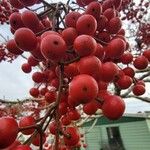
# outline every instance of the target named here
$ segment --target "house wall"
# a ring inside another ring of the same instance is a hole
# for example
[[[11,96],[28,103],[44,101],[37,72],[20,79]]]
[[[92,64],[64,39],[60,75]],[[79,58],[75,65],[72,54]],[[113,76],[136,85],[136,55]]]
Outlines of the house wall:
[[[147,121],[137,121],[135,122],[120,123],[116,124],[102,125],[96,126],[86,135],[85,140],[88,145],[87,150],[99,150],[102,148],[102,144],[104,148],[105,146],[105,150],[109,150],[110,149],[107,145],[108,143],[108,139],[107,134],[106,127],[114,127],[118,126],[119,128],[122,139],[125,149],[126,150],[150,150],[150,128],[148,128]],[[84,129],[86,130],[90,127],[86,127]],[[150,122],[148,122],[149,123],[150,125]]]

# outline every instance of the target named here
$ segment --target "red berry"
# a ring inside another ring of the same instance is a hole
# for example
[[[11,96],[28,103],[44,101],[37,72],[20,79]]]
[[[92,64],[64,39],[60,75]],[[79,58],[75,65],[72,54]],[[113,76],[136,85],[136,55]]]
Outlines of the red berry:
[[[150,50],[145,50],[143,53],[143,54],[148,60],[150,63]]]
[[[5,148],[9,146],[14,142],[17,137],[18,133],[18,125],[15,119],[14,119],[10,117],[4,117],[0,118],[0,149]]]
[[[119,58],[124,52],[126,48],[126,44],[122,39],[118,38],[114,39],[110,42],[106,48],[106,57],[111,58]]]
[[[92,76],[85,74],[80,74],[82,75],[78,75],[75,77],[73,79],[70,83],[69,86],[69,95],[74,99],[80,103],[87,103],[91,101],[92,99],[96,98],[96,97],[98,93],[98,86],[96,81]],[[87,81],[89,82],[84,82]]]
[[[36,124],[36,120],[31,116],[27,116],[22,118],[21,118],[19,122],[19,127],[22,128],[34,125]],[[23,134],[28,135],[32,134],[33,133],[35,129],[33,128],[31,129],[29,129],[21,131]]]
[[[69,135],[67,136],[69,137],[64,136],[64,139],[65,145],[70,146],[75,146],[79,141],[79,133],[78,133],[76,128],[72,127],[67,127],[65,131],[65,134]]]
[[[14,38],[16,43],[19,48],[25,51],[31,51],[35,49],[37,45],[37,39],[35,35],[30,29],[26,28],[20,28],[17,30],[16,31],[14,35]]]
[[[76,26],[76,28],[80,35],[81,34],[94,35],[95,32],[97,28],[97,23],[96,19],[91,15],[85,14],[80,17],[79,18],[77,21]]]
[[[118,96],[114,95],[110,96],[106,99],[108,100],[105,100],[102,106],[102,108],[104,116],[106,116],[108,119],[113,120],[119,119],[123,114],[125,110],[125,104],[123,100]]]
[[[44,38],[42,39],[41,44],[41,51],[43,55],[46,59],[49,59],[55,61],[61,61],[61,60],[65,55],[65,53],[67,49],[66,44],[63,38],[58,35],[53,34],[49,34],[51,35],[48,35]]]
[[[18,48],[14,39],[12,39],[8,41],[6,45],[6,47],[10,53],[17,55],[19,55],[23,53],[23,51]]]
[[[27,145],[20,145],[16,147],[15,150],[33,150]]]
[[[133,81],[132,82],[132,78],[126,75],[125,75],[118,80],[116,81],[118,82],[116,82],[119,88],[122,89],[126,89],[130,87]]]
[[[74,42],[74,48],[77,53],[81,56],[87,56],[95,52],[97,47],[97,43],[96,43],[95,39],[88,35],[81,35],[77,37]]]
[[[24,63],[24,65],[23,63],[21,68],[24,73],[30,73],[32,69],[30,65],[28,63]]]
[[[140,84],[136,84],[133,88],[132,91],[134,95],[139,96],[144,94],[145,92],[145,87],[144,86]]]
[[[65,23],[67,27],[72,27],[76,28],[76,23],[78,19],[81,15],[79,12],[76,12],[75,11],[68,13],[65,17]]]
[[[31,88],[29,92],[30,92],[30,95],[36,98],[39,96],[39,90],[36,88]]]
[[[110,82],[114,80],[115,76],[119,73],[117,65],[112,62],[107,62],[103,64],[102,65],[101,77],[104,82]]]
[[[140,70],[145,69],[147,68],[148,64],[148,59],[144,56],[138,56],[133,62],[133,64],[135,68]]]

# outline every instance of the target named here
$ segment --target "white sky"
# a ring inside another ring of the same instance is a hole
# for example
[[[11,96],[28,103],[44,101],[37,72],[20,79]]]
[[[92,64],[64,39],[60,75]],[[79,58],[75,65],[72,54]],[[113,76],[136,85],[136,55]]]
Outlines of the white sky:
[[[21,69],[21,65],[25,62],[27,61],[20,57],[17,58],[12,64],[5,62],[0,63],[0,99],[3,99],[5,96],[5,99],[23,99],[29,96],[28,92],[29,90],[33,85],[33,83],[31,79],[31,74],[27,74],[23,73]],[[150,111],[150,104],[143,102],[142,102],[139,100],[129,99],[131,100],[126,100],[126,112],[131,112],[146,111]],[[7,26],[0,26],[0,34],[4,35],[4,37],[9,37],[10,39],[12,35],[10,34],[9,27]],[[0,36],[0,41],[1,43],[2,39]],[[149,94],[148,96],[150,96]]]

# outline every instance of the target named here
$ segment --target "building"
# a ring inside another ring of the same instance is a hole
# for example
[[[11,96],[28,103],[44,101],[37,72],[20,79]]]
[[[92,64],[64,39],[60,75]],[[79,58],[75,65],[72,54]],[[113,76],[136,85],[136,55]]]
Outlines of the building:
[[[96,118],[89,121],[84,124],[83,130],[86,132],[90,129],[89,133],[85,134],[85,141],[88,145],[89,146],[85,149],[88,150],[150,150],[150,117],[148,113],[139,113],[135,114],[126,114],[120,119],[115,121],[111,121],[102,116],[103,117]],[[91,128],[92,124],[95,127]]]

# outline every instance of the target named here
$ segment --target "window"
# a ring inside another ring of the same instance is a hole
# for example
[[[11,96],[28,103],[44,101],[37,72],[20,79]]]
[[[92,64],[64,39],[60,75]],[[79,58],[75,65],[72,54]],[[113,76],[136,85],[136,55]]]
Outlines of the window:
[[[124,148],[120,133],[119,128],[120,127],[107,127],[106,130],[107,130],[108,140],[109,145],[111,150],[125,150],[125,148]]]

